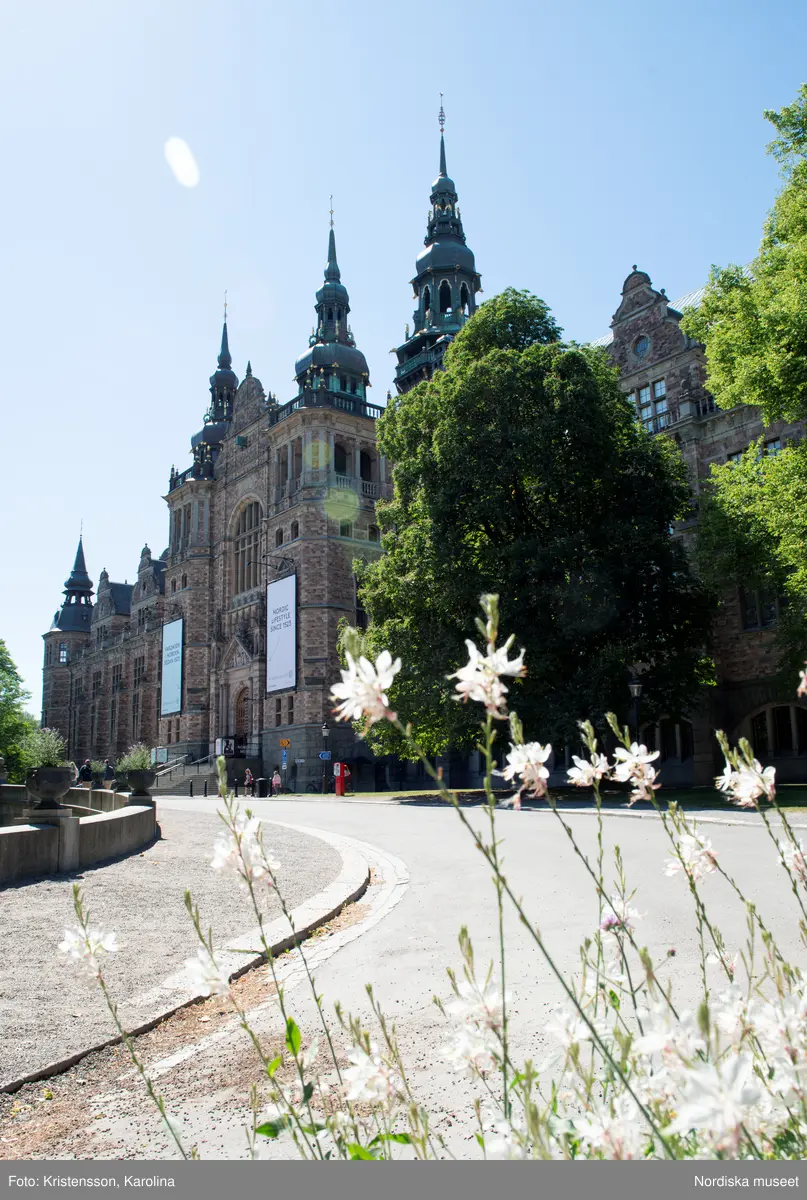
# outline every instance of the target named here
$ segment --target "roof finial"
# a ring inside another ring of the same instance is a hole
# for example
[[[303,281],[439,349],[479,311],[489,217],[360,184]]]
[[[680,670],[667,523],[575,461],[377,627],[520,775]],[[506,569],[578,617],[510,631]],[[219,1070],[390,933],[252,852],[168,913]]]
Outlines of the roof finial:
[[[333,204],[333,196],[331,193],[330,198],[330,228],[334,228],[334,222],[333,217],[334,213]]]
[[[227,291],[225,288],[224,295],[224,321],[226,324],[227,318],[227,310],[228,306],[227,299]]]
[[[445,119],[446,121],[445,114],[443,104],[443,94],[441,91],[440,96],[441,103],[438,116],[438,120],[440,128],[441,134],[442,135],[444,131]]]
[[[446,159],[445,150],[444,136],[445,114],[442,102],[443,97],[443,93],[440,93],[441,99],[441,104],[438,119],[440,127],[440,157],[439,176],[443,177],[447,177]]]

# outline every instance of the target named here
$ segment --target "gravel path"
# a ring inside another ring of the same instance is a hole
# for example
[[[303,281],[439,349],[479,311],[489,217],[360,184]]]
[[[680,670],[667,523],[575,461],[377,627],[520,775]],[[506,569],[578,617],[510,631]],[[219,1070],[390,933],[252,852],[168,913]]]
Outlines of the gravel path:
[[[71,884],[80,882],[95,923],[118,934],[119,953],[110,956],[105,973],[125,1024],[134,1026],[156,1014],[135,1000],[182,966],[186,958],[193,956],[198,944],[184,906],[183,891],[188,887],[218,945],[253,929],[257,923],[251,906],[232,876],[215,874],[209,867],[213,843],[222,827],[216,815],[167,811],[158,814],[162,837],[143,853],[83,872],[9,887],[0,892],[3,950],[0,960],[0,1081],[10,1080],[114,1034],[115,1030],[95,982],[83,979],[56,950],[65,928],[73,923]],[[281,862],[284,893],[292,909],[332,883],[341,871],[341,859],[336,850],[318,838],[271,825],[266,828],[265,843]],[[280,916],[280,906],[273,897],[266,905],[269,918]]]

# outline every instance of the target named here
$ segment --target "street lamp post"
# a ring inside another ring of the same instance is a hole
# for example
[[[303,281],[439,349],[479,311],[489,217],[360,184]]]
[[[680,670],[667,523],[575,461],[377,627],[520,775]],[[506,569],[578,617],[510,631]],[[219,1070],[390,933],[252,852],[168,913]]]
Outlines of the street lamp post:
[[[629,683],[629,688],[631,696],[633,700],[635,739],[638,745],[640,739],[639,736],[639,702],[643,689],[643,685],[638,679],[634,678]]]
[[[328,747],[328,739],[330,730],[326,722],[322,724],[323,752],[326,752]],[[327,791],[327,759],[323,758],[322,793],[324,796]]]

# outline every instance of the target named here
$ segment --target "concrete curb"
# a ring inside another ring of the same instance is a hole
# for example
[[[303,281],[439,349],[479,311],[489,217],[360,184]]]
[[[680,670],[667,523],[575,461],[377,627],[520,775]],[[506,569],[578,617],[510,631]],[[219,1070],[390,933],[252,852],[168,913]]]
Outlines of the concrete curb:
[[[708,814],[710,810],[692,811],[681,809],[687,819],[700,824],[710,824],[753,829],[763,828],[761,822],[750,819],[734,819],[704,815],[700,813]],[[651,820],[660,821],[660,815],[654,811],[630,811],[602,808],[602,817],[610,816],[625,819]],[[597,808],[564,808],[557,806],[557,813],[565,817],[578,815],[589,816],[597,816]],[[799,824],[789,821],[790,827],[796,830],[807,830],[807,824]],[[549,808],[531,809],[542,815],[554,815]],[[776,816],[775,809],[766,815]]]
[[[336,917],[346,905],[359,899],[367,889],[370,879],[370,866],[366,858],[343,837],[284,823],[264,822],[295,829],[333,845],[342,858],[342,870],[331,885],[302,903],[290,913],[295,932],[290,934],[288,921],[282,915],[264,928],[264,936],[274,958],[305,940],[320,927]],[[133,1004],[150,1003],[162,997],[166,1006],[150,1019],[126,1031],[128,1036],[137,1037],[152,1030],[176,1013],[203,998],[202,994],[191,986],[184,968],[165,979],[158,987],[137,997]],[[216,955],[219,965],[228,972],[231,981],[266,960],[266,955],[255,947],[260,945],[260,932],[257,928],[232,941],[225,951]],[[123,1037],[116,1035],[92,1045],[16,1079],[0,1084],[0,1094],[12,1094],[27,1084],[47,1079],[67,1071],[92,1053],[123,1043]]]

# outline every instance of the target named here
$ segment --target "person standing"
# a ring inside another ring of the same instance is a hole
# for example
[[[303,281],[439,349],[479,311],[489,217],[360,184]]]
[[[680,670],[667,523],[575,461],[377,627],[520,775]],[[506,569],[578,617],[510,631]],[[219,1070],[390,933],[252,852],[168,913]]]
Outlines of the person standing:
[[[104,760],[104,771],[103,776],[104,786],[106,790],[111,790],[112,783],[115,778],[115,771],[109,759]]]
[[[271,782],[273,796],[277,796],[280,792],[282,785],[282,781],[279,770],[279,768],[276,764],[274,767],[274,771]]]
[[[254,778],[250,769],[248,767],[245,772],[244,781],[244,785],[245,793],[248,793],[254,796]]]
[[[90,789],[92,785],[93,774],[92,769],[91,762],[88,758],[83,764],[78,773],[78,785]]]

